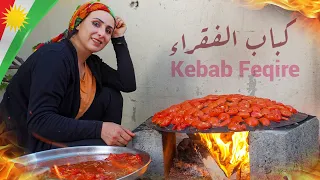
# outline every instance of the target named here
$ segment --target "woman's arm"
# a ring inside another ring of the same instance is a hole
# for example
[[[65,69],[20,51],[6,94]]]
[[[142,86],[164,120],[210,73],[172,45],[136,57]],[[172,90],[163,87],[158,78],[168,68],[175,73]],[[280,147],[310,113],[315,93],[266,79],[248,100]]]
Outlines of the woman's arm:
[[[52,51],[47,52],[45,54],[35,58],[41,58],[33,65],[32,81],[30,89],[30,96],[28,108],[27,119],[28,128],[30,133],[34,133],[38,136],[57,142],[70,141],[74,141],[88,139],[101,138],[101,134],[102,122],[90,120],[77,120],[59,115],[59,106],[63,99],[68,87],[68,81],[70,80],[71,68],[66,59],[67,57],[59,51]]]
[[[101,60],[101,64],[102,84],[104,86],[110,86],[120,91],[125,92],[132,92],[136,90],[136,82],[134,69],[133,65],[127,45],[127,44],[124,37],[119,37],[117,38],[112,38],[112,44],[113,44],[116,55],[117,61],[117,70],[114,69],[109,66],[102,61]]]

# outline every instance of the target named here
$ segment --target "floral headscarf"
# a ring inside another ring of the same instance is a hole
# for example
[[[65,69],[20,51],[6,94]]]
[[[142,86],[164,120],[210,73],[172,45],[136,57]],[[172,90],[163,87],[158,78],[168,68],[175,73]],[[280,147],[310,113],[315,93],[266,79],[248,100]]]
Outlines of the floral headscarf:
[[[70,20],[69,24],[69,28],[67,29],[62,33],[48,41],[43,43],[40,43],[33,47],[34,52],[35,51],[44,45],[49,43],[58,42],[65,38],[66,38],[71,34],[72,34],[74,30],[90,13],[94,11],[101,10],[108,12],[113,18],[115,18],[114,14],[110,8],[106,5],[102,3],[98,2],[89,2],[82,5],[78,6],[71,19]]]

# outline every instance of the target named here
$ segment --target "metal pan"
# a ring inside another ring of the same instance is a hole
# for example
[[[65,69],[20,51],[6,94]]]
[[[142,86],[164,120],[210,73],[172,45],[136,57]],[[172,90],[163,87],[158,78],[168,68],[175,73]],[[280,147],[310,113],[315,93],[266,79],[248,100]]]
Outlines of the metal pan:
[[[255,127],[251,127],[247,125],[246,124],[247,128],[246,131],[268,130],[273,130],[279,128],[284,128],[301,123],[302,122],[308,118],[308,115],[304,113],[299,112],[293,115],[292,115],[288,121],[280,121],[279,123],[271,121],[270,126],[264,126],[260,124],[259,125]],[[217,127],[206,130],[199,130],[193,127],[188,127],[185,129],[180,131],[174,130],[172,130],[173,126],[174,125],[170,125],[167,127],[163,128],[157,125],[152,123],[152,117],[151,117],[147,119],[146,124],[148,127],[159,131],[166,132],[170,132],[185,133],[189,134],[198,133],[216,133],[235,132],[230,130],[226,127]]]
[[[136,179],[141,176],[145,173],[151,161],[151,158],[149,154],[143,151],[135,149],[124,147],[102,146],[80,146],[78,147],[72,147],[62,148],[44,151],[22,156],[12,160],[15,164],[15,166],[23,168],[24,175],[29,174],[38,175],[44,172],[54,165],[65,165],[69,163],[71,164],[95,160],[102,160],[108,157],[111,153],[115,154],[126,153],[140,154],[143,162],[143,166],[139,169],[132,173],[118,179],[119,180],[129,180]]]

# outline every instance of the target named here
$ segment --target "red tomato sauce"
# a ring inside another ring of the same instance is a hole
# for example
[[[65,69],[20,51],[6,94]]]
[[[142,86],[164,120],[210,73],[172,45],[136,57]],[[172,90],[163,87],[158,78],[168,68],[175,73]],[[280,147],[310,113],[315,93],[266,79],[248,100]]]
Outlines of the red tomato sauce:
[[[110,154],[107,159],[102,160],[82,162],[81,163],[66,165],[54,166],[50,168],[50,170],[41,175],[40,178],[41,180],[54,178],[68,180],[114,180],[121,177],[125,176],[133,172],[142,167],[143,164],[141,156],[139,154],[123,153],[121,154]]]

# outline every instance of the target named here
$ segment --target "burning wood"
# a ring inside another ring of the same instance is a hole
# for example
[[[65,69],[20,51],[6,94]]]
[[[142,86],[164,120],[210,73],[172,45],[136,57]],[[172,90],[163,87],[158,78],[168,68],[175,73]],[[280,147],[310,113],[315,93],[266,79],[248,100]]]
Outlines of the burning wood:
[[[209,171],[210,174],[213,179],[222,179],[226,178],[231,179],[250,179],[249,157],[248,132],[240,132],[238,133],[229,133],[201,134],[197,134],[189,135],[196,143],[198,147],[198,151],[201,158],[204,164]]]
[[[200,179],[229,180],[250,180],[249,163],[243,164],[238,164],[237,168],[236,166],[230,175],[226,174],[216,161],[207,147],[205,143],[199,139],[194,135],[192,134],[188,136],[193,138],[185,138],[178,144],[177,149],[177,155],[173,162],[173,167],[172,167],[169,175],[169,179],[188,179],[193,178]],[[240,165],[243,165],[239,169]]]
[[[226,176],[226,175],[218,165],[212,157],[209,152],[203,151],[199,151],[201,152],[200,155],[205,166],[208,170],[212,179],[217,180],[222,180],[227,179],[232,180],[236,180],[236,174],[231,175],[228,179]]]

